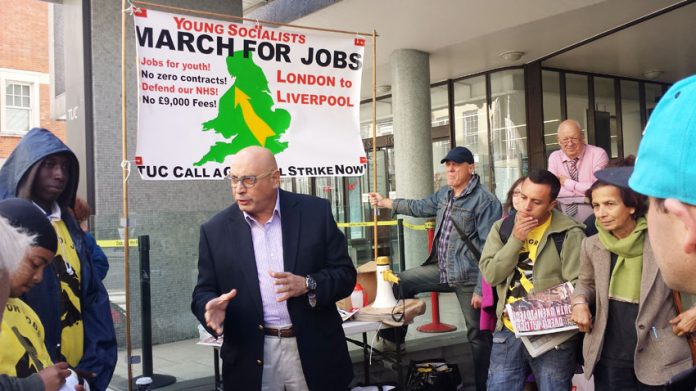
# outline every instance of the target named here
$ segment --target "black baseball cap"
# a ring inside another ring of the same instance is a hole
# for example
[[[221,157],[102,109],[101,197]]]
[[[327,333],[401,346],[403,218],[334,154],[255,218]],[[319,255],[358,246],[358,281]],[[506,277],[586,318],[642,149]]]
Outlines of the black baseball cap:
[[[470,150],[464,147],[459,146],[450,150],[447,154],[441,161],[441,163],[445,163],[447,161],[452,161],[458,163],[463,163],[465,162],[469,164],[473,164],[475,163],[473,154]]]
[[[627,167],[617,167],[605,168],[594,173],[595,177],[599,180],[622,188],[630,189],[629,180],[634,170],[634,166],[629,166]]]

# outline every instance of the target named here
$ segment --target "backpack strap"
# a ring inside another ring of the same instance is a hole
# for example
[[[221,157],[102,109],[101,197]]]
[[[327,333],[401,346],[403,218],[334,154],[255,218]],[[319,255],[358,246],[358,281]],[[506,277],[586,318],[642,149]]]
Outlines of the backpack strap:
[[[515,220],[515,213],[513,210],[509,215],[504,218],[499,228],[499,234],[503,244],[506,244],[513,231]]]
[[[558,253],[560,257],[563,246],[564,241],[566,232],[557,232],[550,235],[554,242]]]

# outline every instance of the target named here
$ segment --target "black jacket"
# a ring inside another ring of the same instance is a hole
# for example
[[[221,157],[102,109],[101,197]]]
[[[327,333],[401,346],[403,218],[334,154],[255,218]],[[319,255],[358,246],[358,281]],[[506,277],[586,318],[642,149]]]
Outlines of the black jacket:
[[[341,321],[334,302],[351,294],[355,284],[356,271],[348,254],[344,234],[337,228],[328,201],[315,197],[290,193],[280,190],[280,203],[283,251],[285,271],[301,276],[312,275],[317,283],[317,305],[312,309],[306,296],[291,298],[287,304],[296,337],[303,370],[308,387],[313,390],[345,390],[354,376]],[[206,302],[236,287],[238,294],[228,305],[224,325],[225,335],[221,353],[223,361],[223,380],[225,390],[260,390],[263,365],[256,362],[263,359],[263,309],[250,228],[238,206],[234,204],[201,226],[199,248],[198,281],[193,293],[192,310],[201,323],[205,325],[204,315]]]

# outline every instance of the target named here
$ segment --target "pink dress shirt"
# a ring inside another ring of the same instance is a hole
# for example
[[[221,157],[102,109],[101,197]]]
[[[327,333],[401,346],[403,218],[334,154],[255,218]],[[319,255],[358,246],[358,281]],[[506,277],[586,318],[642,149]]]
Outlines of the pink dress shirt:
[[[572,204],[577,204],[578,208],[578,213],[573,217],[577,220],[582,222],[592,213],[592,209],[585,199],[585,193],[596,180],[594,173],[607,166],[608,160],[608,156],[604,149],[592,145],[586,144],[577,161],[578,177],[578,181],[571,180],[566,161],[572,160],[561,150],[554,151],[549,157],[548,162],[548,170],[557,176],[564,176],[567,178],[561,189],[557,199],[565,213],[565,206]]]

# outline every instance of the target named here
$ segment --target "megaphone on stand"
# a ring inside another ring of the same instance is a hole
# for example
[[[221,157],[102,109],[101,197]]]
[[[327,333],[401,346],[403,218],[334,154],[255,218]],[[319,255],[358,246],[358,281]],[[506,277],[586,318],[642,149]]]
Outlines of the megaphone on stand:
[[[398,303],[394,296],[392,288],[393,283],[399,283],[399,277],[392,272],[389,258],[385,256],[381,256],[376,258],[376,274],[377,286],[375,299],[371,306],[374,308],[393,308]]]

